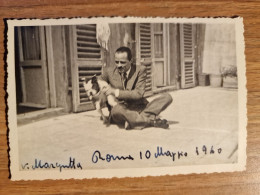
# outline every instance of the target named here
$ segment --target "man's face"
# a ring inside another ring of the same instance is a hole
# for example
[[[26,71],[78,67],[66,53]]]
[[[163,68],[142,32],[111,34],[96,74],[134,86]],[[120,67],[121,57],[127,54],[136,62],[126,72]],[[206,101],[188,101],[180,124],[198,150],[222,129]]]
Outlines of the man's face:
[[[131,61],[128,60],[128,57],[126,52],[121,52],[119,53],[115,53],[115,63],[120,74],[128,71],[131,65]]]

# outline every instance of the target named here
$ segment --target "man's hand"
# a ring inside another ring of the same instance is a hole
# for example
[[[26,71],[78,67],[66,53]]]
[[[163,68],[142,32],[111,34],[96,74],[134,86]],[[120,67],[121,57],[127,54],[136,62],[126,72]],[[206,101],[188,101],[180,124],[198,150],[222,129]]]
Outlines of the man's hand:
[[[117,90],[113,88],[109,85],[103,88],[104,93],[108,96],[109,95],[114,95],[115,97],[115,90]]]

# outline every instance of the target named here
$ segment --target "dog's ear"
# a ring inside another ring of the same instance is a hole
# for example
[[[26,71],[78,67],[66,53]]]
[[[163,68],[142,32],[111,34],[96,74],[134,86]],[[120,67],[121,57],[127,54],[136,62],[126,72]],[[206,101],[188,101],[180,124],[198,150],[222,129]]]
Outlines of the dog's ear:
[[[86,78],[88,77],[84,78],[85,83],[87,83],[91,80],[93,79],[91,78]]]
[[[98,82],[97,81],[97,76],[95,74],[92,78],[92,83]]]

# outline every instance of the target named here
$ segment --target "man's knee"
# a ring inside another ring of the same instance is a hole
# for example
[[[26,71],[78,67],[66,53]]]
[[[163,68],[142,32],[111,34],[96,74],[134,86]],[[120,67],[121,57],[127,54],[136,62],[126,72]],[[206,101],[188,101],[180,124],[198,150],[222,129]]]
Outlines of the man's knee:
[[[114,106],[111,111],[111,116],[112,118],[116,118],[122,115],[123,111],[124,110],[122,106],[118,104],[119,105]]]
[[[171,104],[173,100],[172,96],[168,93],[164,93],[166,94],[163,94],[163,96],[167,105]]]

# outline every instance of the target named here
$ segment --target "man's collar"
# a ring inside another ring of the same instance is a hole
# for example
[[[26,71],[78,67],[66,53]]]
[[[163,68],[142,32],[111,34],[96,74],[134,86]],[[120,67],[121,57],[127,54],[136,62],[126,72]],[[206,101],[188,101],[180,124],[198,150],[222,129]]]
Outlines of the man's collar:
[[[129,75],[129,74],[131,70],[131,65],[129,69],[126,73],[126,76],[128,79]]]

